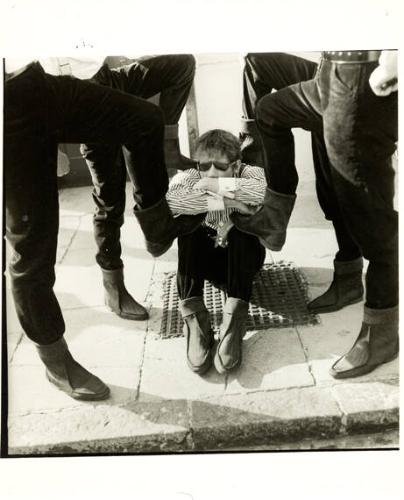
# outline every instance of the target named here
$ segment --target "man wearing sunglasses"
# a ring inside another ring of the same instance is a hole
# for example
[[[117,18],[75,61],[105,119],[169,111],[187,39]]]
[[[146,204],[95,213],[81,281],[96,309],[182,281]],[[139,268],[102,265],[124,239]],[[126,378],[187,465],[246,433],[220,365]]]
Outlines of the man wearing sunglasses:
[[[212,349],[214,341],[208,311],[203,300],[203,290],[204,280],[209,280],[227,291],[227,299],[224,309],[219,341],[214,359],[215,367],[219,373],[225,373],[237,367],[241,361],[242,340],[245,333],[249,302],[251,295],[253,278],[264,262],[265,250],[256,237],[241,232],[235,228],[229,219],[229,214],[235,211],[251,215],[262,202],[266,186],[264,171],[260,168],[241,164],[239,140],[232,134],[224,130],[216,129],[207,132],[198,139],[195,156],[198,166],[179,173],[172,179],[166,198],[172,213],[190,215],[206,213],[206,217],[198,229],[192,234],[178,238],[178,261],[177,284],[187,343],[187,360],[189,368],[199,374],[205,373],[212,364]]]

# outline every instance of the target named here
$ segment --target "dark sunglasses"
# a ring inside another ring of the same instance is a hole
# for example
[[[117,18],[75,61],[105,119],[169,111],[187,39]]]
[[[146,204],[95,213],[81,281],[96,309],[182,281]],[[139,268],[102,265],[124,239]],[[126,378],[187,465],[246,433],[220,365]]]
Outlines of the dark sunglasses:
[[[235,166],[237,162],[237,160],[230,163],[226,163],[214,161],[205,162],[203,163],[197,162],[198,168],[199,171],[203,171],[203,172],[207,171],[211,168],[212,164],[214,165],[216,169],[223,171],[227,170],[231,167]]]

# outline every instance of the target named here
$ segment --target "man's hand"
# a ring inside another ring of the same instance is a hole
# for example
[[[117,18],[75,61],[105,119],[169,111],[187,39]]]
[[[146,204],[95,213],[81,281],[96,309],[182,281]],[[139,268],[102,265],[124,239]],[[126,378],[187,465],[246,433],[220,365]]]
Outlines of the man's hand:
[[[376,96],[388,96],[393,92],[398,90],[398,79],[397,56],[397,51],[383,51],[379,59],[379,66],[371,73],[369,80],[369,84]]]
[[[256,211],[256,207],[252,207],[240,201],[234,199],[224,198],[224,204],[226,208],[233,208],[246,215],[251,215],[255,213]]]
[[[196,189],[206,191],[210,191],[216,193],[220,192],[219,191],[219,183],[218,178],[212,177],[204,177],[197,182],[196,183],[193,188]]]

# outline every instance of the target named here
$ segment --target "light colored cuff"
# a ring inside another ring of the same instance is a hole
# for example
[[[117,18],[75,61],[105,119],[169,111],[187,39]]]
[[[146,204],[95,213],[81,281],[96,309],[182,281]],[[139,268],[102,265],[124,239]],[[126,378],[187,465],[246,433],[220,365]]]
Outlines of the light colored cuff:
[[[234,191],[237,189],[236,179],[232,177],[220,177],[218,178],[219,184],[219,192]]]
[[[223,210],[225,209],[224,200],[220,198],[216,197],[210,197],[207,199],[208,211],[218,211]]]

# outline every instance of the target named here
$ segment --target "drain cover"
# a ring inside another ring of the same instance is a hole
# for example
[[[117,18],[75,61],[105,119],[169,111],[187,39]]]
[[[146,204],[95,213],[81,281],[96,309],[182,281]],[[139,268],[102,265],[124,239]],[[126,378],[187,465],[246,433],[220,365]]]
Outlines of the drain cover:
[[[301,271],[289,262],[280,262],[272,264],[266,264],[257,274],[254,280],[252,297],[249,306],[249,315],[247,323],[247,330],[261,330],[273,327],[277,328],[318,323],[318,317],[307,310],[308,297],[307,292],[307,283]],[[179,309],[179,298],[177,292],[175,271],[166,274],[163,284],[163,312],[160,331],[160,337],[166,338],[182,336],[183,321]],[[212,326],[215,333],[219,332],[223,309],[226,299],[226,293],[216,287],[206,280],[204,288],[204,301],[210,313]]]

